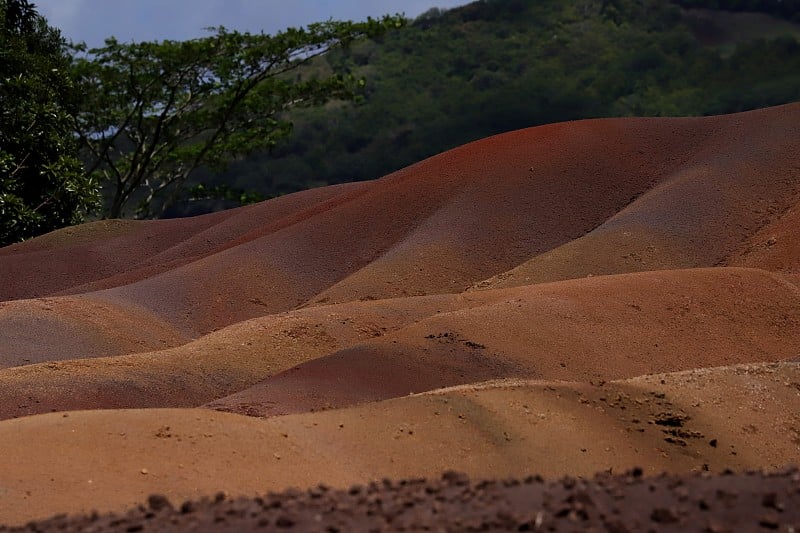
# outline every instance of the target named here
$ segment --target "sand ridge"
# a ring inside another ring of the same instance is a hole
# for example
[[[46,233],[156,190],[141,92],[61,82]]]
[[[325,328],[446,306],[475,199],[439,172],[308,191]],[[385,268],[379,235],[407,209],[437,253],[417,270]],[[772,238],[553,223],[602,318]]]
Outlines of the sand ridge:
[[[446,390],[337,410],[263,419],[196,409],[86,411],[48,414],[0,423],[0,465],[3,471],[1,523],[16,524],[61,512],[120,511],[144,501],[151,492],[159,492],[176,502],[224,491],[232,497],[291,487],[310,488],[320,483],[343,488],[370,480],[437,475],[453,468],[476,477],[522,476],[537,473],[552,479],[566,475],[588,477],[602,471],[620,473],[640,465],[645,473],[738,470],[760,467],[774,469],[797,459],[800,448],[796,411],[800,410],[800,367],[795,363],[775,363],[707,369],[596,385],[558,382],[527,382]],[[734,401],[741,418],[731,425],[724,410],[706,407]]]
[[[622,472],[638,465],[648,474],[777,468],[800,461],[800,375],[800,275],[796,242],[800,242],[800,104],[717,117],[584,120],[509,132],[459,147],[377,180],[316,189],[228,211],[182,220],[94,222],[0,249],[0,485],[0,524],[16,524],[61,512],[122,511],[157,491],[176,501],[206,497],[221,490],[240,496],[326,483],[339,488],[380,478],[437,477],[452,468],[479,478],[541,474],[552,478]]]
[[[210,403],[210,407],[265,416],[325,408],[340,407],[454,385],[499,378],[527,377],[589,382],[695,368],[791,358],[800,352],[800,293],[773,274],[758,270],[720,268],[646,272],[626,275],[596,277],[471,294],[479,302],[482,296],[492,298],[483,304],[433,315],[392,333],[317,358],[269,378],[251,388]]]
[[[759,198],[781,213],[797,198],[787,192],[797,178],[796,124],[800,106],[791,105],[737,115],[691,119],[617,119],[580,121],[511,132],[454,149],[379,180],[321,192],[313,192],[247,209],[239,218],[248,220],[256,209],[280,211],[275,217],[288,223],[230,248],[220,244],[186,264],[172,264],[168,255],[162,259],[175,267],[128,285],[107,288],[106,295],[150,308],[185,331],[199,334],[255,316],[291,309],[308,301],[325,303],[359,299],[460,291],[477,282],[513,268],[542,253],[565,244],[608,222],[617,225],[620,217],[658,227],[683,243],[690,258],[705,250],[703,262],[692,266],[714,266],[732,246],[759,229],[761,217],[750,209],[751,198]],[[240,216],[230,213],[196,221],[162,224],[162,233],[175,234],[173,225],[210,225],[215,219]],[[59,268],[74,269],[72,261],[62,261]],[[0,257],[0,265],[5,265],[13,255]],[[28,282],[15,279],[13,287]]]
[[[232,325],[190,342],[169,349],[107,357],[86,357],[0,369],[0,420],[58,410],[151,407],[186,407],[197,406],[251,386],[267,377],[319,356],[387,334],[423,317],[447,310],[474,304],[451,295],[379,301],[352,302],[335,306],[310,308],[253,319]]]
[[[144,309],[135,305],[105,301],[95,296],[79,296],[71,298],[39,298],[31,300],[14,300],[0,303],[0,329],[3,333],[0,345],[0,369],[36,363],[47,363],[64,359],[106,356],[160,349],[186,343],[190,338]]]
[[[497,378],[530,377],[578,381],[607,380],[655,372],[790,358],[800,352],[800,293],[777,275],[754,269],[721,268],[648,272],[632,275],[596,277],[516,288],[451,295],[403,298],[310,307],[286,313],[251,319],[167,350],[103,357],[46,362],[0,370],[0,419],[68,409],[209,406],[219,409],[262,416],[349,405],[447,386]]]

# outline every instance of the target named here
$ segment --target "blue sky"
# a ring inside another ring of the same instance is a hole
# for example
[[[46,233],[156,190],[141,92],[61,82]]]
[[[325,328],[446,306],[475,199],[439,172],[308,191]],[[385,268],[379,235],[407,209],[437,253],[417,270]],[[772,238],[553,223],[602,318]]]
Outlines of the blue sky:
[[[78,42],[83,41],[90,46],[101,46],[105,38],[112,35],[123,41],[161,40],[166,39],[182,40],[205,35],[203,28],[222,25],[229,29],[242,31],[274,33],[291,26],[300,26],[331,18],[345,20],[362,20],[368,17],[401,12],[412,18],[432,7],[447,8],[465,4],[470,0],[251,0],[33,0],[40,14],[44,15],[50,24],[60,29],[65,38]]]

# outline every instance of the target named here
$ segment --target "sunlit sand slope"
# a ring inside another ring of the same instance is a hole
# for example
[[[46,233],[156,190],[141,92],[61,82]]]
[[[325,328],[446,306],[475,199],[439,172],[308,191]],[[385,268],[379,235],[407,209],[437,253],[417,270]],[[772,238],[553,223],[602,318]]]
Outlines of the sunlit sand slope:
[[[797,203],[800,126],[800,105],[796,104],[735,115],[687,119],[617,119],[570,122],[507,133],[462,146],[375,181],[311,191],[220,214],[195,219],[124,225],[112,231],[101,225],[96,239],[89,230],[78,230],[71,245],[69,235],[15,247],[0,254],[0,267],[9,274],[3,290],[6,299],[105,289],[102,297],[147,308],[186,334],[195,336],[248,318],[288,310],[308,302],[316,304],[437,293],[457,293],[478,282],[512,270],[515,285],[596,274],[692,266],[713,266],[740,252],[741,244],[778,219]],[[44,264],[42,275],[29,275]],[[620,245],[619,253],[607,250]]]
[[[62,512],[121,510],[143,501],[152,492],[164,493],[175,502],[223,491],[231,495],[253,494],[290,487],[311,487],[321,482],[339,487],[385,477],[439,476],[444,469],[457,469],[477,477],[500,477],[539,473],[548,477],[589,476],[599,471],[619,472],[640,465],[649,473],[776,467],[796,460],[800,451],[800,426],[795,413],[800,412],[800,370],[795,363],[738,366],[652,376],[595,386],[587,384],[517,381],[462,387],[340,410],[272,418],[266,420],[204,410],[135,410],[56,413],[0,422],[0,469],[4,474],[0,487],[0,523],[18,523]]]
[[[62,512],[123,510],[157,491],[177,502],[225,491],[233,495],[326,484],[342,487],[379,478],[436,477],[449,468],[478,477],[591,475],[642,466],[647,474],[776,467],[800,461],[800,205],[800,103],[721,117],[584,120],[520,130],[470,143],[377,180],[316,189],[225,212],[181,220],[92,222],[0,249],[0,524],[16,524]]]
[[[145,309],[128,304],[106,301],[100,298],[83,296],[71,298],[45,298],[0,302],[0,369],[4,368],[73,358],[107,356],[160,349],[185,343],[190,338]]]
[[[437,313],[477,304],[451,295],[368,302],[353,302],[331,307],[311,308],[253,319],[230,326],[178,347],[158,351],[115,356],[44,362],[0,370],[0,419],[16,417],[59,410],[134,407],[194,407],[249,387],[267,377],[319,356],[390,333],[424,317]],[[38,321],[31,326],[15,331],[29,343],[26,347],[20,339],[16,344],[18,350],[36,348],[35,328],[42,323]],[[63,341],[80,329],[65,329]],[[60,355],[58,343],[47,350]],[[24,352],[1,347],[9,354]],[[110,336],[122,334],[108,330]],[[147,332],[140,328],[132,331]],[[57,359],[51,352],[50,359]]]
[[[343,406],[404,395],[440,387],[506,377],[570,380],[588,382],[695,368],[791,358],[800,353],[800,291],[776,275],[759,270],[729,268],[662,271],[589,278],[503,290],[467,293],[474,298],[491,297],[484,304],[433,316],[388,335],[316,359],[268,379],[254,387],[210,404],[214,408],[252,414],[268,415]]]
[[[189,407],[207,404],[218,409],[262,416],[348,405],[481,380],[516,377],[588,381],[610,380],[642,374],[756,361],[773,361],[795,357],[800,351],[800,292],[777,275],[754,269],[721,268],[653,272],[618,276],[597,277],[509,289],[318,306],[254,319],[224,328],[185,345],[159,351],[110,357],[54,361],[0,370],[0,419],[58,410],[133,407]]]

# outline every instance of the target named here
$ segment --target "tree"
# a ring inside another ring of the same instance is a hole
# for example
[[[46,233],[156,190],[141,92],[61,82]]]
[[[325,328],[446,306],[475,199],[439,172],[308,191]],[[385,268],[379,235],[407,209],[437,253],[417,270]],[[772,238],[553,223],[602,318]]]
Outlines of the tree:
[[[71,111],[74,104],[73,86],[69,76],[70,56],[58,30],[48,26],[46,21],[27,0],[0,0],[0,247],[81,221],[86,210],[96,205],[98,194],[96,183],[85,175],[77,155],[77,146],[73,137]]]
[[[298,29],[291,28],[275,35],[241,33],[216,27],[209,37],[184,41],[122,43],[109,38],[103,47],[86,51],[84,46],[78,46],[72,72],[85,97],[75,122],[89,173],[104,182],[108,199],[107,216],[114,218],[130,214],[140,217],[153,216],[178,199],[190,174],[202,168],[221,169],[238,156],[271,147],[290,133],[292,125],[284,116],[289,108],[320,105],[334,99],[354,99],[364,82],[341,73],[316,69],[312,59],[335,47],[342,47],[361,37],[373,36],[404,23],[404,19],[398,16],[358,23],[329,21]]]

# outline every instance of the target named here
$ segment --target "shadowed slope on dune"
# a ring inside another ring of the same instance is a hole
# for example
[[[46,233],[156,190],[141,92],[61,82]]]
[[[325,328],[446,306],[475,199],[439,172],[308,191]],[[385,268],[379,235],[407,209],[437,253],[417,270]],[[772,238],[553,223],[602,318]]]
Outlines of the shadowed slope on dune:
[[[62,229],[26,242],[0,249],[0,270],[8,275],[7,282],[0,285],[0,300],[31,298],[62,293],[73,294],[123,285],[146,278],[276,230],[304,217],[312,216],[314,207],[350,190],[358,188],[360,184],[348,184],[306,191],[250,206],[191,218],[149,221],[105,220]]]
[[[602,227],[581,237],[535,257],[510,270],[474,284],[468,291],[514,287],[586,277],[682,268],[696,268],[707,263],[701,257],[688,254],[682,239],[648,228],[628,227],[623,230],[610,230]]]
[[[178,221],[139,221],[117,220],[100,221],[63,229],[28,241],[0,249],[0,270],[4,275],[4,281],[0,286],[0,300],[26,299],[52,295],[70,288],[133,269],[141,262],[183,241],[194,233],[212,224],[221,214]]]
[[[766,226],[746,240],[740,247],[726,259],[725,264],[732,266],[757,267],[792,275],[800,275],[800,203],[788,211],[775,221]]]
[[[347,201],[367,185],[362,183],[348,183],[303,191],[257,204],[222,212],[227,216],[217,223],[138,265],[135,270],[127,271],[108,278],[69,289],[69,293],[84,292],[112,288],[137,282],[229,249],[257,238],[277,232],[300,221],[310,218],[334,205]]]
[[[703,370],[655,376],[599,386],[572,383],[516,382],[470,386],[328,412],[260,419],[204,410],[136,410],[57,413],[0,422],[0,468],[4,473],[0,523],[17,524],[58,513],[120,510],[137,504],[156,491],[176,502],[224,491],[232,497],[294,487],[309,488],[321,483],[339,488],[380,478],[437,477],[445,470],[456,469],[477,477],[507,477],[538,473],[547,477],[590,476],[599,471],[620,472],[639,465],[648,473],[777,467],[797,458],[798,435],[795,414],[800,408],[796,385],[800,380],[798,364],[768,364]]]
[[[166,299],[190,310],[185,322],[201,332],[241,319],[294,307],[304,302],[325,303],[431,293],[458,292],[477,281],[509,269],[598,228],[613,235],[631,230],[654,236],[654,242],[643,239],[628,255],[644,254],[652,245],[669,248],[658,267],[714,266],[742,242],[796,202],[800,155],[796,149],[800,133],[800,104],[735,115],[694,119],[611,119],[558,124],[504,134],[460,147],[366,185],[357,195],[277,232],[141,283],[115,290],[114,295],[152,305],[153,293],[170,295]],[[589,249],[584,256],[613,243],[600,244]],[[204,297],[211,305],[198,306],[196,302]],[[614,267],[597,273],[616,273]]]
[[[795,105],[722,117],[712,125],[716,132],[702,140],[680,170],[669,176],[587,235],[532,258],[521,265],[478,284],[475,288],[500,288],[596,275],[676,268],[703,267],[725,264],[778,270],[791,257],[797,262],[792,243],[800,240],[800,230],[793,213],[800,202],[800,106]],[[769,240],[769,232],[783,232],[782,244],[787,247],[782,260],[763,258],[758,253],[747,260],[730,259]]]
[[[0,369],[0,419],[45,413],[53,410],[132,408],[134,407],[194,407],[249,387],[265,378],[309,360],[387,334],[429,315],[477,304],[452,295],[351,303],[336,306],[318,307],[248,320],[209,334],[185,345],[155,352],[110,357],[85,358]],[[57,337],[65,345],[82,342],[68,335],[76,335],[87,326],[78,324],[71,329],[67,327],[62,337]],[[33,323],[19,329],[20,336],[27,334],[34,349],[37,346],[31,332],[42,326],[42,322]],[[66,352],[58,352],[58,344],[38,353],[53,360]],[[84,351],[91,347],[87,341],[82,341]],[[142,327],[142,334],[152,334]]]
[[[138,224],[100,240],[55,247],[32,241],[0,254],[0,267],[10,274],[5,298],[58,291],[72,293],[99,290],[102,298],[124,304],[129,301],[148,309],[191,338],[246,319],[308,305],[436,293],[457,293],[478,282],[516,268],[520,275],[505,276],[517,285],[593,274],[716,265],[791,205],[797,193],[800,105],[796,104],[735,115],[685,119],[615,119],[569,122],[517,131],[474,142],[439,155],[378,180],[308,191],[236,210],[192,219]],[[35,263],[48,265],[41,274],[29,275]],[[627,250],[618,256],[608,250],[619,244]]]
[[[354,404],[447,386],[503,377],[537,377],[551,379],[598,381],[652,372],[752,361],[769,361],[792,357],[800,352],[800,300],[797,289],[772,274],[757,270],[731,268],[660,272],[594,278],[491,291],[319,306],[245,321],[170,350],[107,358],[83,359],[0,370],[0,419],[67,409],[196,406],[210,402],[212,407],[253,415],[267,415]]]
[[[146,310],[123,302],[111,303],[95,297],[79,296],[68,298],[45,298],[0,302],[0,369],[36,363],[50,364],[49,362],[75,358],[107,356],[160,349],[183,344],[190,339]]]
[[[249,389],[208,404],[213,408],[266,416],[363,403],[441,387],[497,378],[519,377],[578,381],[609,380],[651,373],[756,361],[775,361],[795,356],[800,350],[800,291],[775,275],[760,270],[719,268],[653,272],[591,278],[469,294],[477,301],[489,296],[481,305],[432,316],[389,335],[313,360],[271,378]]]

